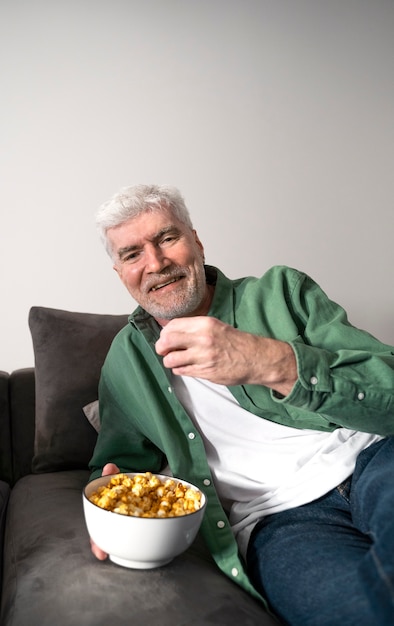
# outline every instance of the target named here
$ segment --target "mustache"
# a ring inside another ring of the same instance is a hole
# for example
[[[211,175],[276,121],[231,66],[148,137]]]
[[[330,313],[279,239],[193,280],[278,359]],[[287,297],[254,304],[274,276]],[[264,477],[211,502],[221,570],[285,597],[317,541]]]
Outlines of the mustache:
[[[145,282],[144,287],[144,291],[147,293],[153,288],[165,283],[172,279],[178,279],[187,276],[188,274],[187,268],[181,266],[177,266],[166,269],[159,273],[150,275]]]

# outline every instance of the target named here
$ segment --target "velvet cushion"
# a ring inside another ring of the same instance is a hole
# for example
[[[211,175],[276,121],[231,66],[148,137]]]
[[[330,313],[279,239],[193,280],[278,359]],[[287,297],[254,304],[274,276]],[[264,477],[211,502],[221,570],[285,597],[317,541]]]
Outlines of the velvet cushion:
[[[97,436],[95,429],[90,425],[83,412],[83,406],[97,399],[99,379],[102,365],[113,338],[127,322],[127,315],[107,315],[71,312],[43,307],[32,307],[29,314],[29,324],[32,337],[35,361],[36,395],[36,416],[34,450],[32,466],[33,472],[44,472],[87,467],[91,457]]]
[[[220,572],[199,537],[190,549],[163,567],[151,570],[133,570],[118,566],[109,561],[100,562],[92,555],[82,509],[82,489],[89,475],[85,470],[69,471],[26,476],[19,481],[11,493],[5,545],[3,600],[0,622],[2,626],[108,626],[112,624],[116,626],[204,626],[209,625],[278,626],[258,602]]]
[[[97,433],[100,431],[100,426],[101,426],[100,422],[99,407],[99,402],[100,401],[96,400],[83,407],[84,414]]]

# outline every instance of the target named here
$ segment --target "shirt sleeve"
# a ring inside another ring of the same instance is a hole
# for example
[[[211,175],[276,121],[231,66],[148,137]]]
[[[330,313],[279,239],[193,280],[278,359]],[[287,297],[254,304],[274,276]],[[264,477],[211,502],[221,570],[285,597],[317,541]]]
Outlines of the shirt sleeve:
[[[131,390],[127,408],[120,398],[111,389],[111,383],[106,380],[105,374],[102,374],[99,389],[100,421],[100,430],[92,458],[90,462],[91,479],[100,476],[104,465],[109,462],[115,463],[121,472],[144,472],[148,470],[154,472],[159,472],[165,463],[165,457],[161,451],[139,431],[130,418],[130,412],[137,409],[133,407],[132,394]]]
[[[394,434],[394,348],[381,342],[370,334],[351,325],[343,308],[331,300],[315,282],[303,273],[300,277],[292,293],[290,304],[299,329],[299,334],[294,341],[290,342],[295,354],[298,370],[298,379],[293,389],[289,395],[281,399],[272,394],[274,400],[285,405],[291,415],[292,407],[315,412],[326,418],[327,422],[353,429],[385,435]]]

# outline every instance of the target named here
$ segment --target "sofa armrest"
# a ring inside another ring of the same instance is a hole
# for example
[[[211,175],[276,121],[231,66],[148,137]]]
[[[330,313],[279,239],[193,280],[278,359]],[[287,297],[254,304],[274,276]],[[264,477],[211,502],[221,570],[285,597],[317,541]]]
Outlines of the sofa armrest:
[[[10,416],[9,395],[9,374],[3,371],[0,371],[0,479],[10,484],[12,480],[12,465]]]
[[[34,368],[17,369],[11,373],[9,383],[10,394],[9,398],[11,419],[11,441],[13,454],[12,457],[12,486],[21,477],[31,473],[31,467],[34,450],[35,424],[35,381]]]
[[[4,537],[6,514],[8,501],[10,492],[10,488],[8,484],[1,480],[0,481],[0,591],[2,587],[3,560]]]

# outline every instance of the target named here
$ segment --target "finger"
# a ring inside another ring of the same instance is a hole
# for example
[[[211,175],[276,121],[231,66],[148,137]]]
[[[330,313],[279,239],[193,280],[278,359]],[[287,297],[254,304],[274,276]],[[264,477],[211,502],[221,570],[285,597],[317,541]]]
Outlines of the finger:
[[[165,335],[161,336],[157,342],[156,341],[155,348],[158,355],[164,356],[173,351],[184,350],[187,346],[187,341],[188,337],[185,333],[173,332]],[[189,342],[190,344],[190,337]]]
[[[107,463],[103,468],[102,472],[102,476],[105,476],[118,473],[120,471],[117,465],[113,463]]]
[[[169,369],[184,367],[188,366],[192,364],[192,360],[191,355],[189,350],[182,349],[182,350],[171,351],[164,356],[163,361],[164,366]]]
[[[97,559],[100,560],[105,560],[108,556],[109,555],[105,552],[94,543],[92,539],[90,539],[91,548],[92,552]]]

